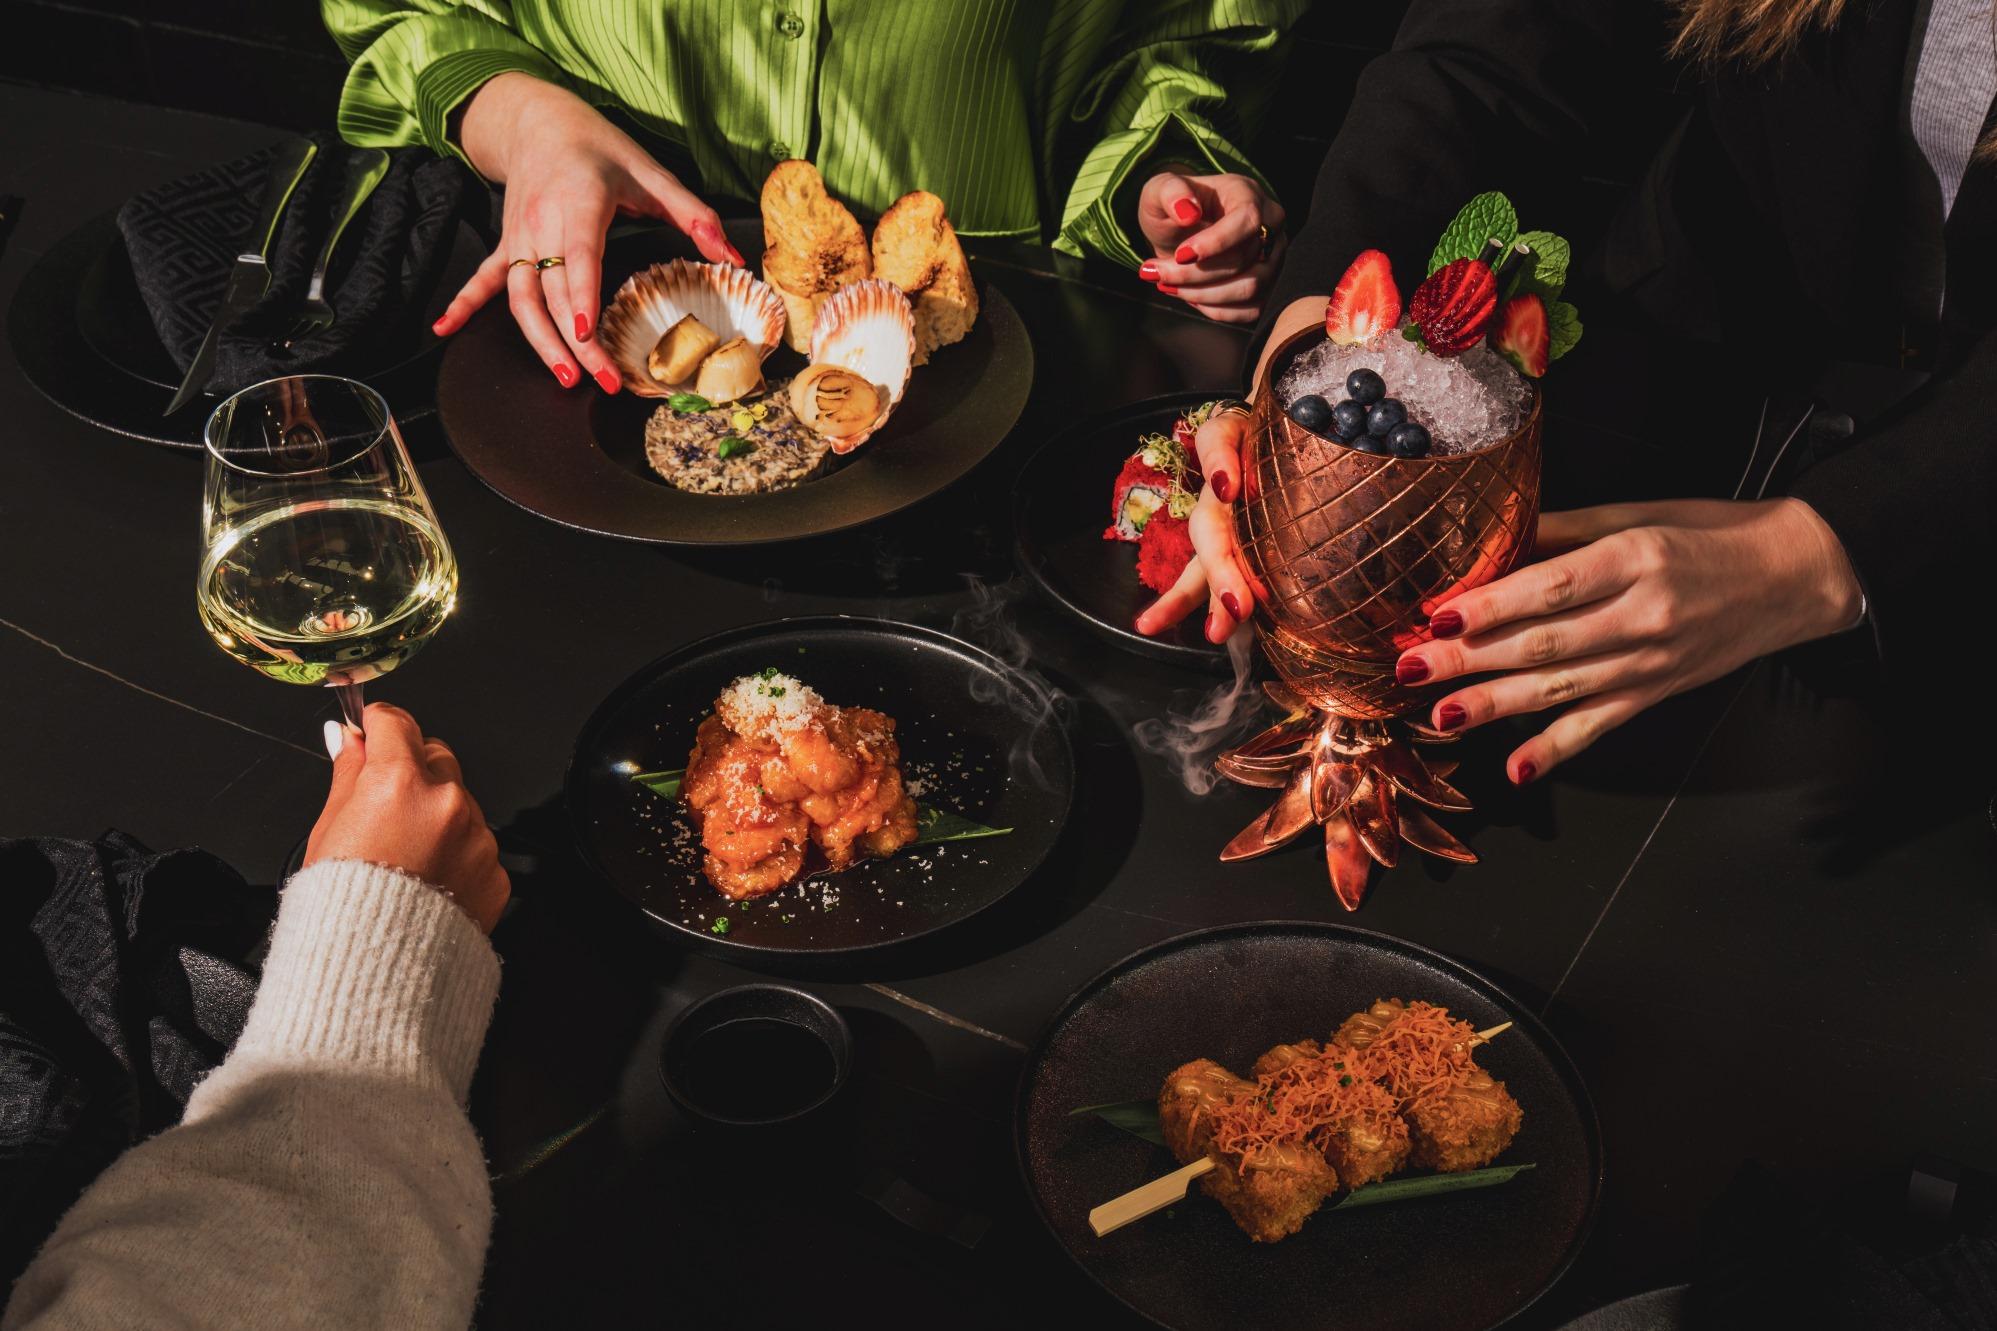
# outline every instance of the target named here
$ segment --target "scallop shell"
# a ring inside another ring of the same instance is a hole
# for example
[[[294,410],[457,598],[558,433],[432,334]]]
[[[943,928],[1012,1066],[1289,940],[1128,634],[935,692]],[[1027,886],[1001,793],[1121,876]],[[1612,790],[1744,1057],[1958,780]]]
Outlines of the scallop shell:
[[[741,268],[677,259],[648,267],[626,280],[601,315],[597,338],[618,366],[625,389],[644,397],[659,398],[690,389],[693,381],[664,385],[649,377],[647,357],[667,330],[689,313],[726,342],[740,336],[759,348],[765,358],[783,339],[786,315],[782,301],[771,288]]]
[[[811,335],[810,362],[837,364],[858,373],[885,391],[886,404],[872,426],[858,433],[829,439],[835,453],[850,453],[882,426],[903,396],[913,362],[915,342],[912,312],[906,295],[895,285],[880,279],[869,279],[844,286],[823,302],[815,318]]]

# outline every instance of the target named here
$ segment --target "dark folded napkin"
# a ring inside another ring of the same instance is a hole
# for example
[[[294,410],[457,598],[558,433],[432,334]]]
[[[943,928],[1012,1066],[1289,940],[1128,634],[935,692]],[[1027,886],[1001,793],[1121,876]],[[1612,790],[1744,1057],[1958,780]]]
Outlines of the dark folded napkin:
[[[257,985],[254,972],[276,907],[274,891],[250,887],[222,861],[195,849],[159,854],[115,831],[93,841],[0,838],[0,1290],[9,1285],[85,1186],[125,1148],[177,1122],[196,1083],[219,1063],[243,1027]]]
[[[349,148],[337,139],[315,134],[319,150],[283,214],[269,257],[271,284],[264,298],[221,337],[208,387],[224,393],[275,375],[334,367],[344,353],[421,314],[416,307],[428,294],[450,249],[469,177],[462,165],[419,148],[393,152],[388,172],[342,235],[324,291],[338,316],[331,328],[294,342],[287,352],[272,350],[296,321],[319,250],[333,227]],[[184,177],[131,198],[117,214],[138,286],[162,343],[183,372],[191,365],[221,302],[232,262],[251,239],[275,147]]]

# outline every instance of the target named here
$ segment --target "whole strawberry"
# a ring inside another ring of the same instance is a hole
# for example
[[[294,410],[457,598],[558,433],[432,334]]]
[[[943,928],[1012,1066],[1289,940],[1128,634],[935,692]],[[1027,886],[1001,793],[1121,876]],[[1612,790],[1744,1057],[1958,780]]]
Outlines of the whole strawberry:
[[[1408,337],[1421,343],[1429,353],[1441,356],[1459,356],[1482,339],[1497,309],[1497,284],[1490,266],[1478,259],[1463,258],[1449,262],[1431,274],[1416,290],[1410,303]]]

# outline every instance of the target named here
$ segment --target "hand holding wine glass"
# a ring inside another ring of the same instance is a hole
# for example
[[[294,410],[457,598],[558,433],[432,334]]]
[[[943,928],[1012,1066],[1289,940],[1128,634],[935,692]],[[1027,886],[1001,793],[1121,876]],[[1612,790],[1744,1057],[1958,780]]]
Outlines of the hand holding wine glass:
[[[273,380],[241,390],[216,407],[203,434],[208,456],[203,507],[203,556],[197,590],[199,616],[215,641],[235,659],[284,682],[335,687],[349,727],[361,729],[362,684],[407,662],[435,633],[456,604],[457,565],[385,402],[364,384],[334,376],[308,375]]]

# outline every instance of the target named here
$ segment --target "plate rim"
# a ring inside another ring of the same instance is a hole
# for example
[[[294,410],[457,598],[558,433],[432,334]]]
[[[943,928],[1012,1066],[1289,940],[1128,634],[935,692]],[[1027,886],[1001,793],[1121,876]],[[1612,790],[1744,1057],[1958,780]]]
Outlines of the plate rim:
[[[1222,644],[1199,649],[1138,634],[1132,629],[1106,622],[1085,611],[1053,584],[1029,549],[1024,518],[1027,507],[1037,497],[1031,487],[1016,484],[1012,507],[1014,562],[1043,596],[1100,638],[1135,655],[1217,673],[1226,669],[1230,658]],[[1021,463],[1019,477],[1023,478],[1056,448],[1064,449],[1079,436],[1113,428],[1122,418],[1195,406],[1214,399],[1215,390],[1184,389],[1155,394],[1086,416],[1048,437]]]
[[[446,409],[446,381],[469,353],[460,353],[461,338],[452,339],[437,370],[436,411],[447,447],[460,464],[488,490],[536,519],[593,536],[670,549],[723,549],[786,544],[837,535],[908,511],[960,485],[985,466],[1013,435],[1031,402],[1037,378],[1037,358],[1033,338],[1016,306],[996,282],[973,271],[980,298],[980,312],[990,327],[1016,330],[1024,388],[998,438],[965,468],[935,488],[884,509],[804,531],[775,535],[695,537],[644,534],[547,514],[499,487],[460,445],[452,420],[458,413]],[[669,244],[678,234],[661,225],[623,234],[608,243]],[[752,227],[760,254],[760,220],[740,217],[723,219],[723,230],[746,236]],[[637,474],[635,480],[671,494],[681,494],[662,480]],[[621,475],[629,471],[605,455],[604,460]],[[497,317],[487,310],[480,310],[474,319]],[[600,455],[604,451],[591,439],[590,447]],[[754,496],[709,496],[720,499]],[[761,281],[759,271],[746,269]]]
[[[636,668],[602,698],[578,731],[561,784],[564,817],[575,849],[585,867],[654,928],[722,959],[804,963],[842,961],[879,954],[956,929],[1006,901],[1042,868],[1067,829],[1076,796],[1077,772],[1073,738],[1052,703],[1052,691],[1044,682],[977,645],[938,629],[898,620],[830,612],[763,621],[725,629],[675,648]],[[1066,778],[1056,834],[1007,891],[957,917],[881,942],[831,948],[791,949],[710,936],[660,916],[617,889],[615,878],[605,870],[590,846],[582,823],[578,795],[585,746],[615,706],[671,665],[735,642],[782,631],[855,630],[916,637],[969,657],[1005,678],[1023,682],[1036,697],[1048,702]]]
[[[1567,1276],[1591,1239],[1599,1216],[1608,1159],[1597,1105],[1573,1057],[1538,1014],[1520,1002],[1508,989],[1447,954],[1405,938],[1340,922],[1289,918],[1230,922],[1186,931],[1137,949],[1111,963],[1077,987],[1054,1010],[1027,1049],[1014,1090],[1012,1143],[1021,1183],[1048,1238],[1091,1283],[1151,1325],[1177,1330],[1128,1300],[1087,1266],[1061,1236],[1034,1181],[1027,1140],[1028,1098],[1035,1071],[1044,1060],[1051,1037],[1084,998],[1114,976],[1153,954],[1194,946],[1222,935],[1247,935],[1297,929],[1347,936],[1368,946],[1411,953],[1499,997],[1515,1021],[1536,1035],[1577,1100],[1593,1157],[1587,1208],[1575,1237],[1559,1263],[1537,1289],[1485,1331],[1505,1325],[1536,1304]]]

